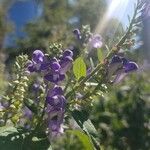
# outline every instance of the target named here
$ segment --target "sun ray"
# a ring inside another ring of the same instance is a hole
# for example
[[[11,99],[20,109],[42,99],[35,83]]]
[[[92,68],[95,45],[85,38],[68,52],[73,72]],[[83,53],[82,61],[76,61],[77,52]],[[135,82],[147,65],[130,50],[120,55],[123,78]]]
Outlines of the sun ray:
[[[102,18],[102,20],[101,18],[95,30],[96,33],[101,33],[99,34],[103,33],[103,32],[107,26],[107,24],[109,24],[110,19],[114,16],[118,16],[118,19],[121,19],[124,15],[125,11],[127,11],[127,7],[129,2],[129,0],[111,0],[110,4],[109,5],[107,10]]]

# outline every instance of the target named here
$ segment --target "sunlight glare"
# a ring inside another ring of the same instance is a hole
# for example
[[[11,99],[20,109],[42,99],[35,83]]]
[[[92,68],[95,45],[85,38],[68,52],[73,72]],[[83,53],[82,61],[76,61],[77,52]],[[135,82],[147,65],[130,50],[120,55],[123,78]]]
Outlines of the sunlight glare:
[[[118,19],[122,19],[122,18],[124,15],[125,11],[127,11],[127,8],[129,0],[110,0],[110,3],[106,12],[102,18],[102,20],[101,18],[95,30],[96,33],[102,33],[107,26],[107,25],[112,17],[115,16],[116,18],[116,15]]]

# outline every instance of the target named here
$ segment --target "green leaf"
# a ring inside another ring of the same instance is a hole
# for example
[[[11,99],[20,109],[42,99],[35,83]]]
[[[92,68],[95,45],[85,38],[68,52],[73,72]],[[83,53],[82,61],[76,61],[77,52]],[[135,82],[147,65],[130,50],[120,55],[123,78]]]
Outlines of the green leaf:
[[[23,143],[24,137],[26,135],[22,134],[25,132],[21,131],[20,131],[13,127],[0,127],[0,149],[3,150],[18,150],[22,149],[22,144],[20,143]]]
[[[94,150],[94,147],[89,137],[84,133],[78,130],[69,130],[68,132],[71,134],[73,134],[78,137],[78,138],[82,143],[85,149],[86,150]]]
[[[74,62],[73,66],[73,70],[74,74],[78,81],[81,77],[85,77],[86,75],[86,65],[82,57],[78,57]]]
[[[96,129],[95,128],[90,119],[88,119],[89,117],[88,113],[86,111],[82,111],[74,110],[72,113],[72,115],[75,120],[81,128],[82,129],[87,132],[88,132],[92,135],[96,137],[98,136],[97,133]]]
[[[0,127],[0,150],[29,150],[33,149],[40,150],[47,150],[50,145],[50,144],[47,138],[43,139],[36,137],[32,137],[33,135],[28,133],[28,131],[21,128],[7,127]]]
[[[52,147],[51,144],[47,150],[52,150]]]
[[[98,140],[97,142],[98,134],[98,133],[95,128],[90,119],[88,119],[89,117],[87,112],[86,111],[82,111],[74,110],[72,113],[72,115],[74,119],[80,127],[89,137],[93,143],[96,148],[96,149],[100,149],[99,144]]]
[[[97,53],[98,59],[101,63],[103,60],[103,54],[102,49],[97,49]]]
[[[37,107],[36,107],[34,102],[32,101],[34,100],[28,99],[25,98],[24,102],[25,106],[29,108],[33,113],[37,114],[38,112]]]

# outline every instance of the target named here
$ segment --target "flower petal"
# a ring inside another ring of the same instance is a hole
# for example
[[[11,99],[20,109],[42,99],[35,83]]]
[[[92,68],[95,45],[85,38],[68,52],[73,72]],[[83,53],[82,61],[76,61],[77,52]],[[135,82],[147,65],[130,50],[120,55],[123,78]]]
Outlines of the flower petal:
[[[134,71],[136,71],[138,69],[138,65],[134,62],[131,61],[129,62],[128,63],[124,65],[125,71],[127,73]]]
[[[93,35],[89,40],[89,45],[91,49],[94,48],[101,48],[103,43],[102,44],[102,39],[100,35],[96,34],[97,35]]]
[[[39,63],[43,62],[44,58],[44,55],[42,51],[40,50],[35,50],[32,55],[32,60],[37,63]]]

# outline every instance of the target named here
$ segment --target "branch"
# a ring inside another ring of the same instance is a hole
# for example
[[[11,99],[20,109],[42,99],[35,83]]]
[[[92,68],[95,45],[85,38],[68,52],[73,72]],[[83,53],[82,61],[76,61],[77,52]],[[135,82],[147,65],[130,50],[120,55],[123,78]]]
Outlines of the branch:
[[[79,82],[79,84],[74,87],[72,91],[71,91],[66,94],[66,98],[68,98],[72,96],[73,92],[74,91],[78,90],[81,86],[83,86],[85,82],[86,82],[102,68],[105,68],[108,64],[108,60],[113,56],[118,53],[118,50],[119,52],[121,46],[123,45],[132,29],[134,22],[134,21],[136,18],[137,12],[139,8],[139,2],[138,2],[135,9],[133,16],[127,31],[126,32],[122,37],[118,43],[113,47],[104,60],[104,63],[102,63],[98,64],[94,70],[92,72]],[[99,87],[96,87],[96,91],[97,89]],[[99,85],[100,84],[96,85],[99,86]]]

